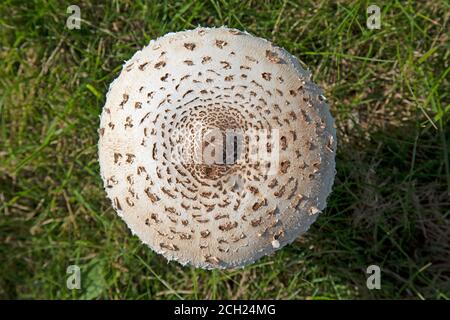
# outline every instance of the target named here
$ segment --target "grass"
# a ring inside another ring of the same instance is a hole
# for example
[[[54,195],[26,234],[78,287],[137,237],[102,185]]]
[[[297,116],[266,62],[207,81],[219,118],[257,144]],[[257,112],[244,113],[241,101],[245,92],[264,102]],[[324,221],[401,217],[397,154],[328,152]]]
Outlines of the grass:
[[[366,26],[367,1],[265,1],[133,1],[78,1],[82,19],[81,30],[70,30],[65,27],[69,2],[53,1],[5,1],[0,6],[0,298],[7,299],[95,299],[344,299],[349,298],[450,299],[450,273],[449,72],[449,5],[447,1],[372,1],[381,7],[381,30],[369,30]],[[169,263],[139,243],[114,212],[103,191],[97,159],[97,128],[108,85],[119,73],[122,62],[152,39],[168,32],[203,26],[224,25],[242,29],[271,40],[296,55],[311,68],[314,80],[324,88],[338,126],[337,177],[328,207],[308,233],[286,248],[242,270],[232,271],[205,271]],[[366,268],[373,264],[381,266],[381,290],[368,290],[366,286]],[[73,264],[81,266],[82,290],[68,290],[66,268]]]

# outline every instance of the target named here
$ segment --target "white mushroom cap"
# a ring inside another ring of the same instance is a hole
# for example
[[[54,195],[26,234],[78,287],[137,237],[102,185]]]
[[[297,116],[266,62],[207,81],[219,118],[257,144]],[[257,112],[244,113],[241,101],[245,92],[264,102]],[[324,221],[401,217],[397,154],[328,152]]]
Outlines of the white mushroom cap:
[[[321,91],[310,79],[310,73],[303,69],[296,58],[265,40],[237,30],[222,28],[204,28],[168,34],[150,43],[126,62],[120,75],[110,86],[100,123],[99,160],[106,191],[116,211],[138,237],[155,251],[172,260],[208,269],[242,267],[290,243],[307,230],[324,208],[334,180],[336,137],[333,120]]]

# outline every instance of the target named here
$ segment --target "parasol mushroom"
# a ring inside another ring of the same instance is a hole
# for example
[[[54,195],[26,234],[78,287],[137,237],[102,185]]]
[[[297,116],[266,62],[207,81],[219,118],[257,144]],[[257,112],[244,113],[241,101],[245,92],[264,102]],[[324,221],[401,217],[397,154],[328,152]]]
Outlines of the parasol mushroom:
[[[204,28],[168,34],[153,41],[125,63],[119,76],[110,86],[100,122],[99,161],[106,192],[118,214],[143,242],[168,259],[208,269],[242,267],[290,243],[306,231],[325,207],[335,176],[336,135],[333,120],[321,90],[311,81],[310,75],[291,54],[267,41],[238,30],[222,27]]]

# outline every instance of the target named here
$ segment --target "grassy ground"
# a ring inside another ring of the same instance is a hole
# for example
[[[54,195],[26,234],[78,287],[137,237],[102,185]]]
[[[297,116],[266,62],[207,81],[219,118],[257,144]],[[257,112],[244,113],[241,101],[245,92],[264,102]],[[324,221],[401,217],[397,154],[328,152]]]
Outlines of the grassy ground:
[[[0,298],[144,298],[167,299],[268,298],[285,299],[396,298],[401,299],[450,298],[450,276],[449,71],[449,5],[447,1],[372,1],[381,6],[382,27],[379,31],[366,28],[366,8],[372,2],[344,1],[334,4],[328,1],[224,1],[150,1],[147,5],[142,1],[95,1],[95,7],[88,1],[7,1],[0,5]],[[139,243],[114,212],[103,191],[97,159],[97,128],[108,85],[119,73],[122,62],[152,39],[167,32],[203,26],[224,25],[243,29],[271,40],[295,54],[311,68],[315,81],[324,88],[338,125],[339,142],[336,183],[327,209],[304,237],[277,253],[239,271],[204,271],[169,263]],[[66,285],[66,267],[73,264],[80,265],[83,290],[67,290]],[[81,30],[70,30],[65,27],[67,5],[80,5],[82,19]],[[372,264],[381,266],[381,290],[366,289],[366,268]]]

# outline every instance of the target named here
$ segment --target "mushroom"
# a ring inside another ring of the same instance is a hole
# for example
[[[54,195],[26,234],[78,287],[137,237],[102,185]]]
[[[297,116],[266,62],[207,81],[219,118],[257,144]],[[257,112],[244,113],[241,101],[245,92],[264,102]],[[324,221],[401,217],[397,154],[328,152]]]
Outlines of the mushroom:
[[[99,161],[105,188],[114,208],[135,235],[151,248],[169,259],[207,269],[242,267],[292,242],[307,230],[324,208],[334,180],[335,170],[336,135],[333,120],[321,90],[312,82],[310,73],[304,69],[296,58],[268,41],[238,30],[222,27],[218,28],[201,28],[169,34],[152,41],[125,63],[119,76],[110,86],[100,122]]]

